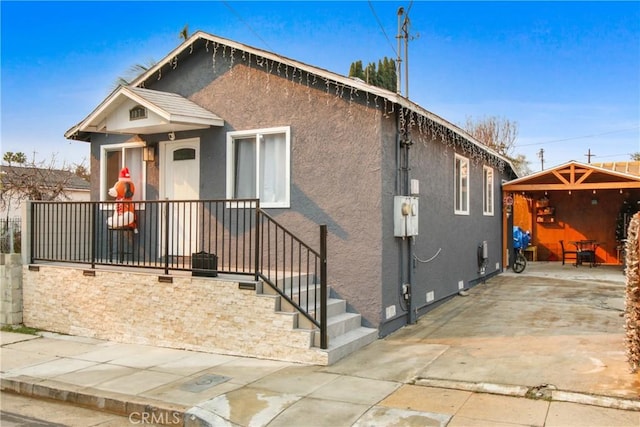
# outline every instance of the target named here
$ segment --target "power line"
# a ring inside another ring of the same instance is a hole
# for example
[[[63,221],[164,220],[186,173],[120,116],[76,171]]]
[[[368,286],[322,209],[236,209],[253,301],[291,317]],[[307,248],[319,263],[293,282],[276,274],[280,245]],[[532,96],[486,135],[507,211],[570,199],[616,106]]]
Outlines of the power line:
[[[228,2],[223,0],[222,2],[246,27],[272,52],[274,52],[274,51],[268,43],[254,30],[248,22],[244,20],[240,14],[228,4]]]
[[[618,157],[621,156],[629,156],[633,154],[634,153],[621,153],[619,154],[614,154],[604,155],[600,155],[597,157],[602,158]]]
[[[541,170],[544,170],[544,149],[541,148],[537,154],[540,159],[541,163]]]
[[[414,0],[411,0],[406,12],[407,14],[408,15],[412,7],[414,2],[412,1]]]
[[[296,66],[287,58],[275,52],[275,51],[251,26],[247,21],[243,19],[241,15],[234,9],[229,5],[227,1],[222,0],[222,3],[243,23],[249,30],[254,36],[258,38],[270,52],[273,55],[278,58],[282,64],[295,68]]]
[[[520,147],[538,145],[542,145],[559,142],[562,142],[579,139],[588,138],[624,132],[635,130],[640,128],[640,126],[635,126],[635,127],[624,129],[617,130],[603,133],[580,136],[561,139],[547,141],[545,142],[534,143],[524,144],[514,144],[514,147]]]
[[[374,16],[381,30],[390,46],[392,50],[396,56],[398,55],[384,28],[379,18],[376,13],[372,3],[371,0],[369,0],[368,3],[372,13]]]

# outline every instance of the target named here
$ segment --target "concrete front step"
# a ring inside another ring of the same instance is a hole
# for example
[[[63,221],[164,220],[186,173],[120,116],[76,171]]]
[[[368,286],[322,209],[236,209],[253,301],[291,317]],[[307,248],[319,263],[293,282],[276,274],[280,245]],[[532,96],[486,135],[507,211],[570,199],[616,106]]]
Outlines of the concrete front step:
[[[346,301],[341,299],[329,298],[327,301],[327,316],[328,318],[342,314],[346,312]],[[309,313],[313,316],[317,316],[315,310],[314,310]],[[319,318],[322,311],[318,310],[317,318]]]
[[[339,315],[331,317],[327,319],[327,335],[330,346],[337,339],[346,335],[355,330],[362,328],[361,321],[361,315],[354,313],[348,313],[346,312]],[[313,347],[321,347],[321,337],[318,329],[316,327],[313,339]],[[368,330],[372,328],[364,328]],[[377,334],[377,330],[373,329],[376,332]]]
[[[330,365],[350,354],[377,340],[378,336],[378,330],[373,328],[359,327],[337,337],[329,338],[329,348],[325,350],[320,350],[327,353],[327,364]],[[317,338],[319,343],[319,333],[313,338]]]
[[[327,318],[327,333],[328,337],[333,338],[347,333],[362,326],[361,314],[344,312]]]
[[[294,327],[300,330],[308,330],[312,335],[312,348],[326,353],[328,362],[330,364],[363,347],[379,338],[377,329],[363,327],[361,314],[347,312],[347,304],[345,300],[334,298],[327,298],[327,333],[329,348],[324,350],[320,349],[321,339],[319,331],[315,325],[299,312],[288,302],[280,296],[280,303],[276,305],[279,312],[295,314]],[[315,300],[320,301],[320,285],[307,285],[306,277],[299,282],[296,278],[289,278],[285,286],[286,292],[296,303],[300,302],[303,307],[308,303],[311,307],[315,307]],[[257,287],[258,293],[278,295],[269,285],[262,283]],[[316,310],[310,310],[310,316],[316,316]],[[301,281],[303,289],[299,290],[296,286]],[[328,288],[327,295],[332,294]],[[319,313],[316,318],[320,318]]]
[[[342,314],[346,312],[346,301],[341,299],[333,298],[328,298],[327,303],[327,316],[328,318]],[[280,311],[289,312],[297,312],[297,310],[290,304],[285,301],[281,301],[280,307]],[[320,307],[316,310],[310,310],[309,314],[316,319],[320,319],[321,311]]]
[[[279,288],[283,293],[298,302],[302,302],[302,306],[308,305],[312,308],[315,304],[316,300],[320,300],[321,289],[319,284],[313,284],[308,286],[304,284],[302,289],[294,287],[293,289],[289,286],[285,288]],[[279,293],[266,283],[261,282],[257,287],[257,292],[261,293],[277,295]],[[327,295],[331,295],[331,288],[327,286]]]

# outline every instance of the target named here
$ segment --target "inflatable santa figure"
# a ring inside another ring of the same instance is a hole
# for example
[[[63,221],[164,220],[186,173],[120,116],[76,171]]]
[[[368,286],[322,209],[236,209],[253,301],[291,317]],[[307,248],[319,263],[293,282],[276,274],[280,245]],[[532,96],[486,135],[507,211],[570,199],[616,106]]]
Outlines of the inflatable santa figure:
[[[115,197],[115,210],[113,216],[107,219],[107,224],[109,228],[133,228],[137,233],[136,219],[134,209],[134,204],[131,202],[135,191],[135,188],[130,176],[128,168],[124,167],[120,172],[118,180],[113,187],[108,190],[108,194],[112,197]]]

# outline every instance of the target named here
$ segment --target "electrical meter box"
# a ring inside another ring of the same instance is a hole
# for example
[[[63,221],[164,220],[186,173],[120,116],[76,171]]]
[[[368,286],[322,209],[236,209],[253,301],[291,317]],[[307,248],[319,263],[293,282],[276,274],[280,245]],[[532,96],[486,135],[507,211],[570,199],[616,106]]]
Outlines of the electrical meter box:
[[[394,237],[406,237],[418,235],[419,211],[419,201],[418,197],[410,196],[394,196]]]

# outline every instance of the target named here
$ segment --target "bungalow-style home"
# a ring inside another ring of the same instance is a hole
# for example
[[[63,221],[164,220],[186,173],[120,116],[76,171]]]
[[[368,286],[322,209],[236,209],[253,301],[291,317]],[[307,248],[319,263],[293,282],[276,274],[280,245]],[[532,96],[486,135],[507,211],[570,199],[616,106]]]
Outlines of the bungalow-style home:
[[[145,269],[155,279],[138,290],[143,300],[157,311],[168,294],[172,302],[163,316],[175,322],[142,336],[135,328],[145,329],[158,312],[147,312],[145,320],[132,318],[142,306],[128,307],[129,300],[107,286],[91,296],[106,292],[120,302],[119,310],[129,316],[129,323],[118,323],[121,333],[117,336],[100,329],[120,313],[93,326],[78,320],[73,326],[61,321],[65,329],[108,338],[196,348],[213,348],[233,353],[276,358],[296,358],[293,348],[275,355],[277,344],[269,340],[258,302],[247,302],[243,296],[217,295],[226,273],[256,272],[257,286],[238,278],[238,289],[262,291],[278,286],[277,270],[282,266],[307,272],[309,253],[326,253],[319,270],[326,269],[329,302],[342,301],[342,310],[325,310],[330,330],[340,317],[356,319],[356,329],[376,339],[415,321],[434,306],[502,271],[503,229],[501,183],[516,177],[510,161],[479,142],[461,129],[396,93],[270,52],[199,31],[129,85],[119,87],[64,136],[91,144],[92,201],[109,201],[108,191],[126,166],[137,191],[132,198],[138,219],[135,231],[126,233],[127,246],[133,241],[135,256],[111,259],[98,253],[106,241],[95,228],[92,264],[146,267],[158,260],[164,274]],[[234,338],[220,322],[221,311],[230,311],[244,320],[237,328],[246,338],[236,348],[226,347]],[[246,268],[236,256],[245,235],[255,251]],[[343,324],[330,333],[326,346],[312,340],[312,345],[331,349],[350,328]],[[262,222],[238,210],[247,206],[279,225],[267,233]],[[200,256],[216,264],[215,278],[198,276]],[[30,260],[32,279],[50,267],[36,263],[52,257],[35,254]],[[212,293],[186,301],[180,292],[197,287]],[[180,312],[191,319],[200,313],[199,326],[183,327]],[[177,215],[183,219],[164,229],[156,223]],[[101,203],[92,215],[111,214],[109,204]],[[286,297],[287,302],[299,308],[308,297]],[[96,271],[76,280],[96,280],[107,272]],[[25,313],[26,322],[45,322],[44,318]],[[185,279],[176,266],[184,266],[195,274]],[[323,360],[299,358],[314,363],[331,363],[340,355]],[[160,294],[152,293],[171,282],[174,286]],[[291,283],[275,291],[284,298]],[[264,329],[247,340],[246,336],[252,328]],[[134,299],[133,282],[123,292]],[[257,349],[268,341],[270,352]],[[184,335],[167,336],[177,328]],[[326,244],[322,239],[322,226],[326,226]],[[206,307],[221,304],[219,312]],[[215,335],[225,336],[225,343],[215,339]],[[281,234],[287,238],[272,245]],[[229,232],[221,235],[215,225]],[[127,280],[121,274],[114,281]],[[314,250],[299,249],[306,244]]]
[[[88,181],[70,171],[66,170],[26,166],[0,165],[0,192],[1,196],[0,213],[0,218],[20,218],[23,201],[31,199],[54,198],[54,200],[64,200],[83,201],[90,200],[90,187]]]
[[[0,252],[4,253],[21,252],[21,220],[24,201],[34,199],[82,201],[90,200],[89,182],[83,178],[70,171],[43,167],[27,166],[0,165]]]
[[[530,259],[537,261],[559,261],[564,264],[596,266],[600,264],[622,264],[624,260],[623,254],[628,224],[634,213],[640,210],[640,162],[581,163],[576,161],[572,161],[503,184],[503,193],[514,202],[511,208],[513,224],[531,232]]]

